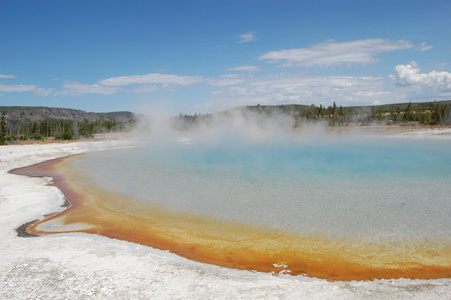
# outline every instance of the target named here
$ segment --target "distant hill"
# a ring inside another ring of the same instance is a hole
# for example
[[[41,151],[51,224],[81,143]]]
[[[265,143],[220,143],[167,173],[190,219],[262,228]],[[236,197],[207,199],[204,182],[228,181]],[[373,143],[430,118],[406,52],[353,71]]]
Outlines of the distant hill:
[[[40,107],[25,107],[15,106],[5,107],[0,106],[0,115],[4,116],[6,122],[16,123],[18,122],[22,123],[27,122],[39,122],[47,120],[82,121],[86,120],[91,123],[97,121],[104,122],[102,121],[109,120],[119,122],[126,122],[133,118],[134,114],[128,111],[116,112],[100,113],[88,112],[81,110],[62,108]]]
[[[38,140],[68,140],[93,137],[96,133],[119,132],[129,131],[136,123],[136,115],[128,111],[121,112],[95,113],[81,110],[61,108],[39,107],[21,107],[17,106],[9,107],[0,107],[0,145],[5,144],[13,144],[21,141]]]

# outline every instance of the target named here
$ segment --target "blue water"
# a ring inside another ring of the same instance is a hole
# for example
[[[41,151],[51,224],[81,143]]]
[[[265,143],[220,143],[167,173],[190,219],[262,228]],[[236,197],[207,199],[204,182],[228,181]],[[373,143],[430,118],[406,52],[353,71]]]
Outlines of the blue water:
[[[280,140],[276,142],[248,143],[238,139],[230,139],[220,143],[210,144],[197,141],[189,145],[179,145],[175,142],[156,143],[132,149],[93,153],[73,162],[75,167],[88,171],[99,186],[178,211],[199,213],[221,219],[257,224],[308,234],[343,235],[360,235],[389,238],[437,238],[451,240],[451,141],[419,140],[406,140],[384,137],[334,138],[323,137],[315,139]]]

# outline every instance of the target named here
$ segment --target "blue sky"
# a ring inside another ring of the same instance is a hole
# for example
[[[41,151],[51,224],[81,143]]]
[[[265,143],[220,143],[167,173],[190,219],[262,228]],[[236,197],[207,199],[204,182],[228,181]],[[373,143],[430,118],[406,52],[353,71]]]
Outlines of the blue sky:
[[[148,1],[128,0],[62,0],[44,1],[0,0],[0,106],[44,106],[72,108],[98,112],[126,110],[153,114],[208,113],[244,105],[311,104],[331,105],[334,101],[339,105],[347,106],[451,99],[451,1],[383,0],[368,1],[326,0],[309,1],[273,0],[206,0],[202,1],[160,0]]]

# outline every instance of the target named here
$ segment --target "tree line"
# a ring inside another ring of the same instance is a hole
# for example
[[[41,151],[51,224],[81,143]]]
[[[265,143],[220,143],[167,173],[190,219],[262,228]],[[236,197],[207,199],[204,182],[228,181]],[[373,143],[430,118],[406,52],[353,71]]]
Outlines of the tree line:
[[[120,122],[113,119],[109,119],[101,121],[97,120],[93,122],[89,122],[86,118],[82,121],[66,120],[56,120],[46,119],[42,121],[27,122],[13,121],[6,123],[4,115],[1,115],[0,124],[0,145],[10,143],[15,143],[26,140],[44,140],[48,139],[53,140],[69,140],[85,138],[91,138],[97,133],[117,132],[126,131],[133,127],[136,122],[135,118],[131,118],[126,122]]]
[[[360,106],[348,107],[338,106],[335,102],[329,106],[311,104],[310,106],[296,104],[269,106],[259,105],[242,107],[241,109],[269,117],[281,114],[291,116],[294,128],[298,127],[307,122],[325,122],[330,126],[346,126],[352,124],[363,126],[375,123],[388,125],[397,124],[406,125],[410,124],[427,125],[451,125],[451,101],[416,103],[392,104],[376,106]],[[103,133],[115,131],[127,131],[135,125],[136,121],[134,117],[125,122],[121,122],[114,119],[98,120],[90,123],[86,118],[82,121],[46,119],[42,121],[29,122],[13,121],[5,122],[4,114],[0,117],[0,144],[13,143],[23,140],[42,140],[47,139],[68,140],[92,137],[95,133]],[[200,123],[207,123],[213,118],[213,114],[181,114],[173,119],[172,126],[179,130],[188,130]],[[227,115],[228,111],[221,113]]]
[[[451,121],[451,105],[449,104],[433,102],[427,103],[413,103],[409,102],[404,109],[399,106],[393,105],[377,108],[372,106],[371,119],[379,121],[387,121],[390,123],[406,123],[415,122],[427,125],[450,125]]]
[[[248,106],[247,109],[270,115],[274,112],[288,114],[292,116],[294,123],[293,127],[298,127],[307,122],[324,121],[330,126],[345,126],[354,124],[363,126],[376,123],[389,125],[394,124],[406,124],[433,125],[451,125],[451,104],[449,100],[443,102],[414,103],[410,102],[405,104],[394,104],[375,106],[363,106],[347,107],[339,106],[333,101],[333,105],[327,106],[311,104],[310,106],[292,104],[294,105],[264,106],[260,105],[252,106]]]
[[[313,104],[309,105],[302,105],[296,104],[268,106],[258,104],[253,106],[248,106],[240,108],[244,111],[249,111],[267,117],[273,117],[281,114],[291,116],[293,120],[293,128],[300,127],[303,123],[318,122],[324,122],[330,126],[347,126],[351,124],[362,126],[376,123],[390,125],[394,124],[405,125],[451,125],[451,101],[435,102],[392,104],[376,106],[361,106],[347,107],[339,106],[334,102],[329,106],[318,105]],[[206,114],[202,115],[198,114],[191,115],[187,114],[180,114],[174,119],[173,126],[178,129],[188,130],[200,122],[207,122],[214,116],[211,114]],[[221,113],[227,115],[228,111]]]

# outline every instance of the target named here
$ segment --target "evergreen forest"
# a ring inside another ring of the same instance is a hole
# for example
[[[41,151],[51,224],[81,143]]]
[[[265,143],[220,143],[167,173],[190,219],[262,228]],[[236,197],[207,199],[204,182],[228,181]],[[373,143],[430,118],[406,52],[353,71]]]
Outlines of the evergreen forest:
[[[0,145],[5,144],[10,144],[19,143],[20,141],[33,140],[49,141],[50,140],[75,140],[85,138],[91,138],[98,133],[121,132],[128,131],[133,128],[137,118],[131,117],[124,121],[120,121],[113,118],[109,118],[102,120],[97,119],[91,122],[84,118],[82,121],[74,120],[69,120],[47,119],[34,121],[24,120],[26,121],[16,120],[6,120],[3,113],[0,118]]]

